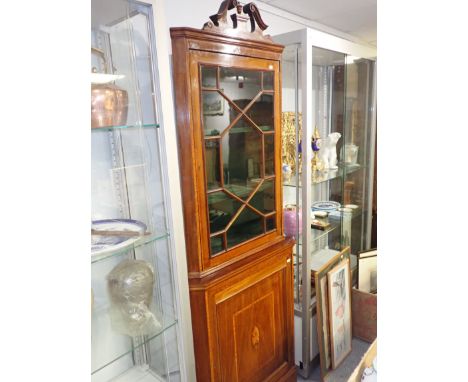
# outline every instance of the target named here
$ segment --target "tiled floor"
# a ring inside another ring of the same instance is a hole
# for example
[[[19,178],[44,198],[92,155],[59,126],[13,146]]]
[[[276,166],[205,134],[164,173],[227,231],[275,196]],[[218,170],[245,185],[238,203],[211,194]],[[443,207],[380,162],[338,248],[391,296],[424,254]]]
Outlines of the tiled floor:
[[[352,350],[351,352],[337,369],[329,372],[325,378],[325,382],[346,382],[354,370],[361,360],[366,351],[368,350],[371,344],[361,340],[353,338],[352,343]],[[306,380],[299,376],[297,377],[297,381],[307,381],[320,382],[320,369],[318,365],[311,373],[308,379]]]

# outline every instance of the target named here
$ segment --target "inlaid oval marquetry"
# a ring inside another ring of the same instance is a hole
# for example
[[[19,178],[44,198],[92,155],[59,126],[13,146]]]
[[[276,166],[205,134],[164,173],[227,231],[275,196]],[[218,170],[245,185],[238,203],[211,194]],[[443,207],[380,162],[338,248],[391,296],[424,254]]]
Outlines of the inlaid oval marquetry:
[[[259,330],[257,326],[254,326],[254,327],[251,334],[251,341],[252,345],[255,349],[259,347],[258,346],[260,341],[260,335]]]

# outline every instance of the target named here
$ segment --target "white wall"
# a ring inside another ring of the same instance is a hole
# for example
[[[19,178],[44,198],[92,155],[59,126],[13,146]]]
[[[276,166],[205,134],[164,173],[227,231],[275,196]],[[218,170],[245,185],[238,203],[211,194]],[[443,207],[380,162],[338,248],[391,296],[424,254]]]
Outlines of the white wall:
[[[355,42],[369,47],[375,50],[375,47],[367,44],[360,39],[356,37],[335,29],[279,9],[271,5],[261,2],[261,0],[254,0],[255,3],[260,10],[262,17],[269,28],[264,32],[273,36],[307,27]],[[209,20],[209,16],[216,13],[222,0],[205,0],[195,3],[189,2],[189,0],[159,0],[164,2],[165,13],[168,27],[185,27],[202,28],[203,24]],[[251,0],[241,2],[243,5]],[[169,40],[169,47],[171,45]]]

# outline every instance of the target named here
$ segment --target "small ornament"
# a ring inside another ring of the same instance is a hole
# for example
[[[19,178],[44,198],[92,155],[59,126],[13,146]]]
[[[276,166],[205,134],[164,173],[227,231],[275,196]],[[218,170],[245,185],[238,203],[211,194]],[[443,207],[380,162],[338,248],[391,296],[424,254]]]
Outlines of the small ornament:
[[[286,237],[293,237],[298,238],[297,236],[302,233],[302,215],[295,204],[289,204],[284,207],[283,211],[284,225],[284,233]]]
[[[329,134],[327,138],[322,140],[321,142],[320,159],[323,163],[325,171],[330,170],[334,170],[338,169],[337,163],[337,159],[336,146],[338,141],[341,137],[340,133],[337,132]]]
[[[323,168],[323,163],[319,157],[318,158],[318,153],[320,149],[320,135],[317,126],[315,126],[314,132],[312,136],[312,145],[313,155],[314,155],[311,162],[312,164],[312,174],[314,178],[316,170],[321,171]]]
[[[285,163],[284,163],[282,167],[283,176],[285,181],[290,183],[292,172],[291,166]]]

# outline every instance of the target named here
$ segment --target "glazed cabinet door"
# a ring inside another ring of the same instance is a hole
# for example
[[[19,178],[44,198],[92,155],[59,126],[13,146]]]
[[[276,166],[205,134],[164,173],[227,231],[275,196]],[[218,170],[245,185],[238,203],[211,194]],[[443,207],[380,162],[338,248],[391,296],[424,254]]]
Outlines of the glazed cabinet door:
[[[280,183],[280,147],[280,123],[279,61],[245,57],[198,51],[190,51],[190,65],[193,138],[195,156],[201,164],[195,173],[199,212],[199,233],[197,239],[201,238],[202,268],[208,269],[233,260],[258,246],[282,237],[281,203],[282,197]]]
[[[216,323],[217,351],[218,357],[217,362],[218,368],[215,372],[215,381],[251,381],[273,381],[284,380],[289,373],[294,362],[293,355],[292,279],[290,251],[286,251],[260,267],[254,266],[230,279],[224,282],[210,294],[213,309],[212,314]]]

